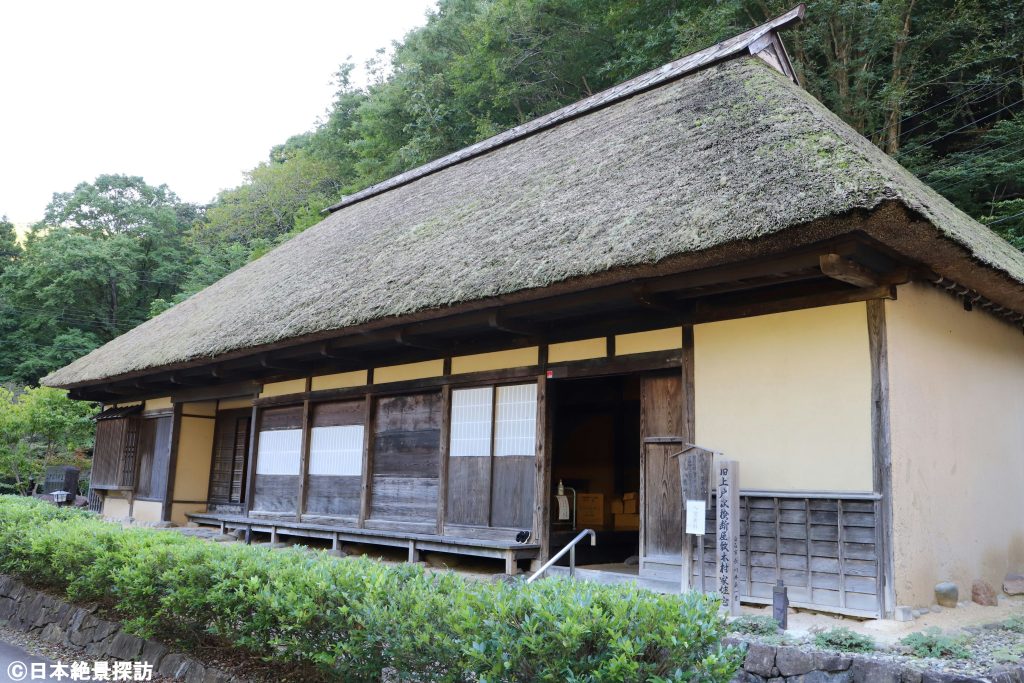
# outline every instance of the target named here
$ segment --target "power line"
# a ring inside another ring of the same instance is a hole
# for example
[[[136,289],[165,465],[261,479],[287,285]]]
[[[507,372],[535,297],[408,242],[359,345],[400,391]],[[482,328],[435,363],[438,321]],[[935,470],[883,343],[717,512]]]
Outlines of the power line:
[[[983,121],[997,114],[1007,110],[1019,104],[1024,103],[1024,97],[1014,102],[1001,108],[972,121],[960,127],[925,142],[910,146],[900,151],[904,153],[929,146],[945,138],[962,131]]]
[[[1021,212],[1008,216],[999,219],[986,224],[990,226],[1014,219],[1020,217],[1024,217],[1024,211]]]

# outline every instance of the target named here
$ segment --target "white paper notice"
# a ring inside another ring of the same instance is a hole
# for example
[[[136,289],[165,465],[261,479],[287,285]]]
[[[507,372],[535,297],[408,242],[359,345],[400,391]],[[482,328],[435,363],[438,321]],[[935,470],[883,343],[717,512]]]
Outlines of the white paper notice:
[[[686,533],[696,535],[705,535],[706,501],[702,500],[686,500]]]

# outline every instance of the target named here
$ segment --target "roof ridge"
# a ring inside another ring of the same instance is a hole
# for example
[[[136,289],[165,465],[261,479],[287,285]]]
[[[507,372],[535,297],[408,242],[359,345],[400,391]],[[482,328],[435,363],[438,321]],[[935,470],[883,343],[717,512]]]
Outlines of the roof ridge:
[[[325,209],[323,213],[331,213],[369,198],[545,130],[682,77],[748,50],[756,52],[753,48],[764,36],[802,20],[805,13],[805,5],[801,3],[789,11],[747,31],[699,51],[690,54],[588,97],[417,167],[404,172],[345,197]]]

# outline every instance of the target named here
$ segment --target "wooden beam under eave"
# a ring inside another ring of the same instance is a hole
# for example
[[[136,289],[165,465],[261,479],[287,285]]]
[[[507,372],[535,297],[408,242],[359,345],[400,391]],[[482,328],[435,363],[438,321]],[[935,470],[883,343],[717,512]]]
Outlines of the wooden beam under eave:
[[[835,253],[823,254],[819,257],[819,265],[823,274],[831,278],[859,287],[875,287],[885,284],[891,284],[888,278],[850,259]]]

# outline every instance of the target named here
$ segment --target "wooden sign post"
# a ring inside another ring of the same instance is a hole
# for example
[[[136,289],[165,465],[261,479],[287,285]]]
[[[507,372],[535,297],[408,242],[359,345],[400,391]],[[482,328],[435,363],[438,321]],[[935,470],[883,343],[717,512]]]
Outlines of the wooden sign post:
[[[717,542],[718,592],[722,600],[722,609],[732,616],[740,615],[740,603],[738,587],[739,553],[739,533],[740,519],[738,462],[734,460],[720,460],[716,466],[717,512],[716,518]]]
[[[682,593],[690,590],[691,552],[692,545],[690,535],[697,536],[698,573],[700,590],[704,590],[705,571],[703,538],[706,527],[706,511],[711,501],[711,472],[714,452],[689,444],[684,450],[671,456],[677,458],[679,467],[683,517],[682,524],[681,579],[680,588]]]

